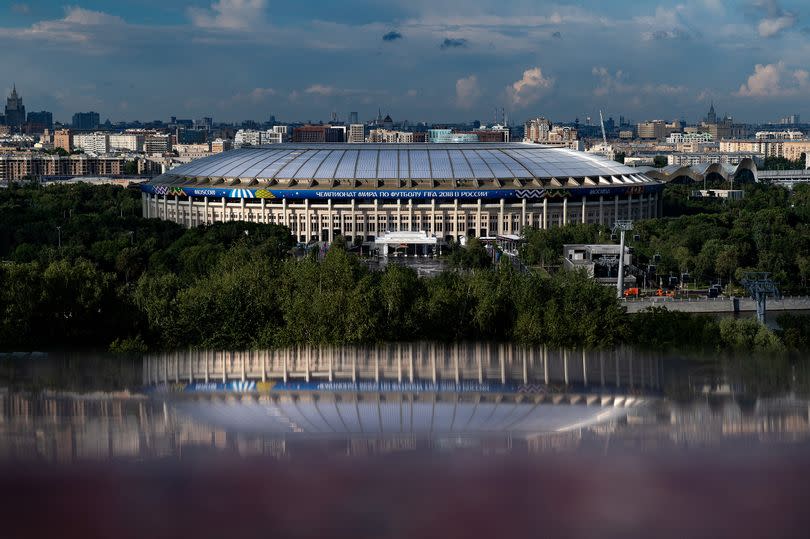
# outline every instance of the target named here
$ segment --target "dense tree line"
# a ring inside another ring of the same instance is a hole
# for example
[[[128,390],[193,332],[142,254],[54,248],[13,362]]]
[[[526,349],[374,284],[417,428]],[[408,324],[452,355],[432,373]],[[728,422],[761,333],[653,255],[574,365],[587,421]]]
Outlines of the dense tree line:
[[[650,265],[655,266],[655,275],[659,277],[689,273],[691,280],[703,285],[717,282],[738,284],[746,271],[768,271],[778,283],[784,294],[809,294],[808,281],[810,277],[810,186],[797,186],[793,192],[779,187],[756,185],[745,185],[745,197],[741,201],[689,200],[690,186],[667,186],[665,193],[665,211],[679,216],[638,221],[633,232],[627,235],[627,244],[634,250],[636,271],[647,271]],[[521,254],[527,264],[552,268],[561,264],[562,246],[567,243],[610,242],[610,230],[606,227],[577,224],[544,230],[531,230],[526,233],[527,242]]]
[[[192,347],[233,348],[279,346],[297,343],[355,343],[420,339],[507,339],[530,344],[609,346],[622,342],[672,346],[684,346],[668,328],[694,324],[687,345],[775,348],[801,345],[803,326],[795,322],[791,339],[778,339],[768,330],[735,322],[707,324],[701,319],[659,311],[629,317],[614,296],[614,291],[577,272],[518,272],[505,256],[498,264],[477,241],[471,240],[465,248],[455,247],[449,256],[450,269],[432,278],[420,278],[414,270],[393,263],[374,271],[337,241],[327,252],[293,253],[293,239],[285,227],[237,222],[187,229],[166,221],[140,219],[140,193],[115,187],[76,185],[46,187],[12,187],[0,193],[0,349],[42,349],[70,346],[125,349],[166,349]],[[525,255],[547,262],[561,252],[562,242],[598,240],[600,230],[579,225],[552,231],[533,231]]]

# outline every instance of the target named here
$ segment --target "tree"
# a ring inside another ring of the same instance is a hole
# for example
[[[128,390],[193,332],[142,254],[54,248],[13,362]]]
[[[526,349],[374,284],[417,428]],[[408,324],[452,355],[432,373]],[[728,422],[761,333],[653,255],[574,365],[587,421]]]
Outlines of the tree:
[[[657,168],[662,168],[668,165],[668,160],[666,156],[660,155],[658,155],[654,157],[653,162],[653,166]]]

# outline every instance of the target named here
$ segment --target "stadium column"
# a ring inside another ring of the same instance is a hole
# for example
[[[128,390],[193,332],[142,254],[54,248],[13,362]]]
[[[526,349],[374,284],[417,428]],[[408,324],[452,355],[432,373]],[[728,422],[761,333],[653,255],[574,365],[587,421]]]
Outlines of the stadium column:
[[[583,194],[582,198],[581,211],[581,222],[582,224],[586,224],[586,210],[587,196]]]
[[[499,213],[499,217],[497,230],[499,235],[502,235],[507,232],[504,229],[505,202],[505,199],[501,198],[500,200]]]
[[[352,223],[351,224],[352,236],[353,242],[357,231],[356,214],[356,199],[352,198],[351,201],[351,219]]]
[[[431,219],[430,232],[432,236],[436,236],[436,200],[435,198],[431,200]]]
[[[163,195],[162,201],[163,203],[163,219],[168,220],[169,220],[168,211],[168,199],[167,195]]]
[[[287,207],[287,199],[283,197],[282,202],[282,223],[283,225],[289,227],[292,231],[292,227],[288,224]]]
[[[453,227],[455,240],[458,240],[459,233],[458,226],[459,202],[460,201],[456,198],[454,201]]]
[[[244,197],[240,197],[240,219],[243,221],[248,221],[246,214],[246,206],[245,199]]]
[[[619,220],[619,196],[618,194],[614,196],[614,207],[613,222]]]
[[[268,224],[268,217],[266,209],[266,199],[262,197],[261,202],[261,206],[262,222],[266,224],[267,222]]]
[[[142,192],[142,209],[143,217],[148,219],[149,217],[148,195],[144,192]]]
[[[527,207],[527,199],[523,198],[521,202],[521,213],[520,232],[521,232],[525,229],[526,225]]]
[[[603,207],[604,197],[600,194],[599,201],[599,224],[602,225],[604,224],[604,211]]]
[[[206,197],[204,197],[204,223],[208,224],[209,218],[209,199],[206,195]]]
[[[413,199],[409,197],[408,202],[409,225],[409,231],[415,231],[414,222]]]
[[[567,203],[567,197],[564,197],[563,200],[562,221],[563,226],[568,224]]]
[[[542,226],[543,230],[548,228],[548,199],[544,197],[543,202]]]
[[[328,240],[331,244],[334,240],[334,232],[333,217],[332,200],[331,198],[327,200],[328,214]],[[375,199],[375,209],[376,207],[376,201]]]
[[[478,197],[477,201],[476,220],[476,236],[480,236],[482,228],[481,218],[482,210],[482,199]]]
[[[656,200],[657,204],[657,217],[663,217],[663,197],[661,192],[656,192],[655,195]]]
[[[304,199],[304,216],[305,220],[304,231],[305,241],[308,243],[311,239],[312,234],[311,227],[311,220],[309,204],[309,199]]]

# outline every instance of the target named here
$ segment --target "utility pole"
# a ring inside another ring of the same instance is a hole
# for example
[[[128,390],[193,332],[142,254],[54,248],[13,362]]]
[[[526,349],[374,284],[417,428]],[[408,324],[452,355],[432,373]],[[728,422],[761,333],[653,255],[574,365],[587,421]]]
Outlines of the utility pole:
[[[779,300],[781,295],[774,281],[769,277],[769,273],[765,272],[747,272],[741,282],[751,296],[756,301],[757,319],[761,324],[765,324],[766,306],[766,300],[769,295]]]
[[[619,232],[620,238],[619,267],[618,265],[617,296],[620,300],[624,295],[624,269],[625,261],[624,257],[625,239],[625,232],[628,231],[633,230],[633,224],[632,220],[617,220],[613,228],[613,233]]]
[[[56,228],[58,232],[58,247],[60,251],[61,249],[61,231],[62,227],[60,226],[56,226]]]

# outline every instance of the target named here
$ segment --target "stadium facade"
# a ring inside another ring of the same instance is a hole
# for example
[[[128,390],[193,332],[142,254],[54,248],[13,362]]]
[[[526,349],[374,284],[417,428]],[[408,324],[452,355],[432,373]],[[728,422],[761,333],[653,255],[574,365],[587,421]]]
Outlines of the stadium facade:
[[[534,144],[512,143],[462,144],[290,144],[234,150],[179,166],[141,186],[144,217],[170,220],[189,227],[224,221],[246,221],[286,225],[299,241],[331,241],[339,234],[352,241],[371,242],[389,232],[421,232],[444,241],[468,235],[483,237],[521,234],[526,227],[546,228],[571,223],[611,224],[617,219],[644,219],[660,216],[663,184],[632,168],[595,155]]]

